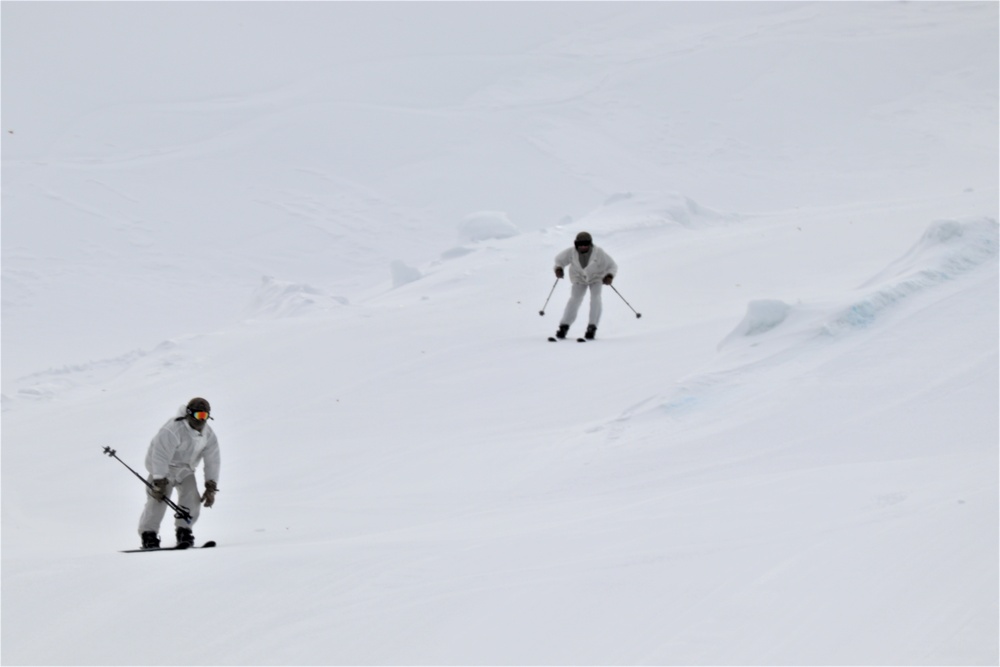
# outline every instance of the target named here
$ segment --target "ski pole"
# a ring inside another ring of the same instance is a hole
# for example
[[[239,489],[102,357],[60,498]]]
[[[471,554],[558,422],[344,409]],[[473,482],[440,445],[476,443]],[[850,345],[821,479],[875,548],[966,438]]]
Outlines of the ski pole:
[[[614,284],[609,284],[609,285],[635,314],[637,318],[641,318],[641,313],[635,311],[635,310],[613,285]]]
[[[144,477],[129,466],[116,455],[116,451],[109,447],[105,447],[103,453],[117,460],[121,463],[151,490],[155,491],[155,487]],[[186,507],[176,505],[171,499],[165,497],[162,501],[175,511],[175,518],[179,518],[184,520],[190,524],[192,519],[189,509]]]
[[[552,295],[557,284],[558,284],[559,278],[557,277],[547,298],[543,307],[539,312],[539,316],[544,316],[547,305]]]

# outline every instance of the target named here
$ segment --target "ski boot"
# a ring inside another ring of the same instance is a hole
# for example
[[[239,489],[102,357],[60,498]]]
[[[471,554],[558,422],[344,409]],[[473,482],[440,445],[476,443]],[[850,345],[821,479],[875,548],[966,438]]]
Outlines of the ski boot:
[[[160,547],[160,540],[155,531],[146,531],[141,534],[142,543],[140,548],[144,549],[155,549]]]
[[[584,338],[588,340],[591,340],[595,338],[597,328],[595,324],[591,324],[587,327]]]
[[[565,339],[569,329],[569,324],[560,324],[556,333],[555,337],[559,339]]]
[[[192,532],[189,528],[177,527],[176,530],[177,548],[188,548],[194,546],[194,537]]]

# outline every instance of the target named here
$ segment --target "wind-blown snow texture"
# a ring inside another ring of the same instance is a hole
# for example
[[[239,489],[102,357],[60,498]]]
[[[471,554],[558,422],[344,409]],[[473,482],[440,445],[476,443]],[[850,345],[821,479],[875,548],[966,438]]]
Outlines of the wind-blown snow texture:
[[[2,661],[14,664],[998,664],[998,644],[998,4],[925,3],[6,3],[2,4],[3,206]],[[137,468],[156,429],[192,395],[210,398],[224,457],[218,502],[194,528],[216,550],[132,555],[143,487],[101,448],[108,446]],[[608,289],[597,343],[548,345],[569,290],[559,282],[543,319],[537,314],[553,283],[552,258],[587,229],[621,266],[615,285],[642,319]]]

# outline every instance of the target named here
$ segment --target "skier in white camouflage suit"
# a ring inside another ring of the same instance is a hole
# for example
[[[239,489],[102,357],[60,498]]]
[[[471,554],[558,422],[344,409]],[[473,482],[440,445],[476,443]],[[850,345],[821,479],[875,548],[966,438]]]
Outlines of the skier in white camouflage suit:
[[[617,263],[602,249],[594,245],[591,235],[587,232],[580,232],[576,237],[573,247],[560,252],[555,259],[555,275],[560,279],[565,276],[564,267],[569,267],[569,278],[572,285],[571,293],[555,336],[560,339],[565,338],[570,327],[574,322],[583,299],[589,289],[590,295],[590,304],[588,324],[584,338],[591,339],[595,337],[602,311],[601,293],[603,285],[611,285],[618,270]]]
[[[153,488],[147,488],[147,500],[139,522],[139,530],[143,549],[158,548],[160,544],[158,534],[167,506],[164,500],[170,497],[174,489],[178,490],[177,504],[188,509],[191,517],[190,524],[182,518],[175,519],[177,546],[194,546],[194,536],[191,528],[198,519],[202,503],[208,508],[214,505],[221,460],[218,439],[207,422],[210,418],[210,404],[206,399],[198,397],[190,400],[187,405],[180,408],[176,416],[163,425],[150,444],[145,463],[149,475],[148,479]],[[199,491],[194,470],[204,461],[205,490],[203,496]]]

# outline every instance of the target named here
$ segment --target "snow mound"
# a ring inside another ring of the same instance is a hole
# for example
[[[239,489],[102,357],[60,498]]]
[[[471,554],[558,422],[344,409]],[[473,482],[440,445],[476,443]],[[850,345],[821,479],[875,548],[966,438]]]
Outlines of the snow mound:
[[[725,347],[732,340],[761,335],[774,329],[783,323],[787,318],[792,307],[788,304],[779,300],[757,300],[749,302],[745,317],[735,329],[720,343],[719,348]]]
[[[322,290],[303,284],[281,281],[265,275],[244,312],[245,319],[275,319],[302,316],[318,312],[324,312],[349,303],[347,298],[328,295]]]
[[[416,281],[424,276],[418,269],[409,266],[400,260],[394,260],[390,265],[390,270],[392,278],[393,287],[396,288]]]
[[[481,211],[467,215],[459,225],[459,238],[461,243],[474,243],[488,240],[509,238],[519,235],[519,230],[510,220],[505,212],[495,211]]]
[[[653,229],[676,228],[695,230],[739,221],[739,215],[719,212],[703,206],[691,199],[676,192],[622,192],[609,196],[602,206],[577,221],[593,233],[608,235],[616,232]]]
[[[475,251],[470,248],[466,247],[454,247],[441,253],[441,259],[443,260],[456,259],[472,253]]]
[[[519,235],[520,231],[504,211],[480,211],[466,216],[458,226],[458,236],[460,245],[441,252],[440,260],[453,260],[471,254],[477,250],[475,245],[485,241],[512,238]]]

